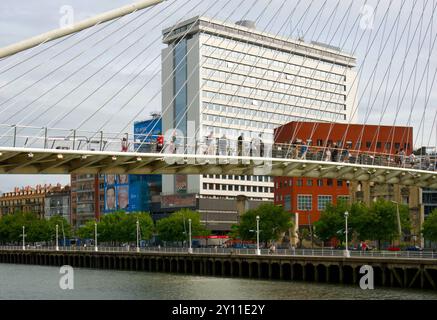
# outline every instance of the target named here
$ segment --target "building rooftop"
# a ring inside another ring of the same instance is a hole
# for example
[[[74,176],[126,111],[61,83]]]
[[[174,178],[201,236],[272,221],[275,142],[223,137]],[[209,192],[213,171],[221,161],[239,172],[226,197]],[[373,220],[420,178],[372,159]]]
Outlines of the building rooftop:
[[[348,53],[339,50],[339,48],[317,42],[308,43],[301,40],[292,39],[253,29],[253,25],[246,24],[241,25],[241,20],[238,24],[225,22],[201,16],[196,16],[187,20],[181,22],[169,28],[165,28],[162,32],[164,38],[163,42],[167,44],[171,43],[183,35],[189,30],[188,34],[194,34],[200,31],[218,35],[234,39],[245,39],[247,42],[261,45],[286,52],[292,52],[298,55],[307,56],[344,66],[352,67],[356,67],[356,57]],[[244,26],[249,25],[249,27]]]

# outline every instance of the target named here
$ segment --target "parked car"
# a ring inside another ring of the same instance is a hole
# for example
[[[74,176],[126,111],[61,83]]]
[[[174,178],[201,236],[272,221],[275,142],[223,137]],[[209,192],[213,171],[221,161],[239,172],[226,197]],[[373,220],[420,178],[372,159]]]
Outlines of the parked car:
[[[390,246],[386,249],[389,251],[400,251],[400,248],[395,246]]]
[[[405,250],[408,251],[423,251],[423,249],[418,246],[408,246],[410,247],[406,247]]]

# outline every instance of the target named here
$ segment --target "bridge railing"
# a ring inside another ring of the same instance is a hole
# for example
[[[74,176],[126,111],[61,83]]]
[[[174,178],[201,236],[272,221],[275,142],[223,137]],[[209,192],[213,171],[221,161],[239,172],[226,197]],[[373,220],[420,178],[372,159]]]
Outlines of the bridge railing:
[[[218,137],[211,134],[205,137],[196,138],[173,135],[160,137],[152,134],[125,134],[106,132],[96,132],[81,130],[69,130],[57,128],[5,125],[0,124],[0,146],[7,147],[36,148],[55,150],[76,150],[90,152],[97,151],[178,154],[191,154],[223,157],[238,161],[238,157],[296,159],[312,161],[324,161],[334,163],[345,163],[408,168],[433,171],[437,171],[437,150],[420,155],[406,154],[400,145],[396,148],[391,146],[388,152],[377,152],[373,145],[371,148],[355,150],[350,142],[343,145],[333,145],[315,146],[298,139],[291,143],[274,143],[263,141],[262,137],[231,139],[224,136]]]
[[[349,250],[350,257],[384,258],[409,259],[437,259],[437,253],[433,251],[379,251],[373,250],[367,251]],[[308,256],[321,257],[344,257],[344,250],[328,249],[276,249],[273,253],[272,250],[261,248],[261,255],[286,256],[300,256],[304,257]],[[193,254],[230,255],[256,255],[256,249],[250,248],[213,248],[192,248]],[[181,247],[139,247],[139,253],[187,253],[189,248]],[[58,251],[54,246],[33,246],[29,245],[23,250],[22,246],[0,246],[0,251]],[[129,252],[136,253],[138,248],[132,247],[116,247],[98,246],[98,252],[109,252],[116,253]],[[84,246],[69,246],[65,247],[59,246],[59,252],[95,252],[96,248],[93,246],[82,247]]]

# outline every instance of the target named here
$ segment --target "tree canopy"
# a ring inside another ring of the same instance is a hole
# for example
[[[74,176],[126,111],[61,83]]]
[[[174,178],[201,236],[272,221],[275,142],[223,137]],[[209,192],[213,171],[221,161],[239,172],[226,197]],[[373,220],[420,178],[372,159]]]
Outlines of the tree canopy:
[[[349,211],[348,226],[348,235],[350,240],[353,234],[361,240],[391,241],[399,237],[397,214],[397,205],[393,202],[383,199],[379,199],[372,203],[369,207],[362,203],[355,203],[351,206],[342,201],[336,205],[328,205],[326,209],[321,215],[319,221],[315,222],[315,232],[322,240],[326,241],[335,237],[343,242],[345,239],[345,221],[344,212]],[[399,214],[401,222],[401,227],[404,232],[410,229],[410,225],[408,207],[404,205],[399,205]]]
[[[425,220],[423,224],[423,228],[422,232],[425,239],[433,241],[437,241],[437,209],[433,210],[430,214]]]
[[[286,211],[280,206],[276,206],[273,204],[262,204],[257,209],[249,210],[241,216],[240,224],[238,229],[238,233],[243,240],[256,240],[256,216],[260,217],[259,225],[260,233],[259,235],[260,241],[265,243],[278,240],[281,234],[293,227],[292,214]]]
[[[156,228],[158,233],[161,240],[166,241],[182,242],[188,240],[189,226],[189,219],[191,219],[191,230],[192,236],[208,235],[210,233],[203,226],[200,221],[200,214],[194,211],[187,209],[183,209],[176,212],[172,213],[169,217],[158,220],[156,224]]]
[[[116,243],[125,242],[131,242],[136,240],[137,232],[136,224],[137,218],[139,222],[140,236],[141,239],[150,239],[154,228],[152,219],[148,213],[142,213],[144,212],[126,214],[124,210],[104,215],[97,224],[98,242],[112,242]],[[87,239],[94,239],[95,235],[95,221],[91,220],[79,229],[78,232],[79,237]]]
[[[67,238],[71,235],[71,227],[66,219],[61,216],[54,216],[49,219],[39,219],[34,213],[20,213],[19,212],[12,214],[3,216],[0,220],[0,242],[5,243],[22,242],[23,225],[25,228],[25,237],[26,243],[30,243],[51,241],[55,240],[56,230],[56,223],[59,227],[59,240],[62,236],[62,225],[64,228],[64,232]]]

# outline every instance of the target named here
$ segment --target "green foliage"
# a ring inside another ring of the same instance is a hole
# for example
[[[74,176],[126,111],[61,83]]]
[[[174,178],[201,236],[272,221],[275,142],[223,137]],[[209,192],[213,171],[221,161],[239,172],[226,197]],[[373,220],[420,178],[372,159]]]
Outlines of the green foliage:
[[[140,239],[150,239],[153,231],[153,221],[149,214],[140,212],[127,214],[123,211],[116,212],[104,215],[97,224],[98,242],[115,242],[115,243],[136,241],[137,231],[136,223],[138,218],[140,233]],[[88,239],[94,239],[95,235],[95,221],[88,221],[84,226],[79,229],[77,233],[81,238]]]
[[[397,207],[395,203],[382,199],[378,199],[368,207],[362,203],[356,203],[350,206],[344,202],[340,202],[335,206],[330,204],[322,214],[319,221],[315,222],[315,232],[319,238],[325,241],[329,240],[334,237],[343,242],[345,239],[345,219],[344,215],[345,211],[349,211],[348,224],[348,235],[350,240],[353,232],[360,240],[367,240],[390,241],[399,238],[397,214]],[[410,226],[408,207],[404,205],[399,205],[399,212],[402,230],[409,230]]]
[[[63,218],[59,216],[53,216],[50,220],[40,219],[34,214],[30,213],[17,213],[3,216],[0,220],[0,242],[5,243],[22,242],[23,225],[25,227],[26,243],[42,242],[55,240],[56,228],[57,223],[59,226],[59,236],[62,237],[62,222],[64,225],[64,229],[66,237],[71,235],[71,228],[68,222]]]
[[[397,215],[397,205],[391,201],[387,201],[383,199],[379,199],[375,202],[373,202],[369,209],[369,212],[372,217],[373,221],[372,226],[368,231],[369,232],[368,236],[373,240],[384,241],[382,240],[390,241],[399,238],[398,224]],[[404,205],[399,205],[399,212],[401,223],[401,229],[409,229],[410,225],[408,208]]]
[[[321,215],[320,219],[314,223],[314,231],[317,236],[323,241],[327,241],[335,237],[343,242],[345,239],[345,218],[344,213],[351,210],[350,209],[346,202],[342,202],[335,206],[329,203],[325,210]],[[348,228],[348,230],[350,233],[352,228]]]
[[[183,241],[188,240],[189,226],[188,219],[191,219],[191,228],[192,236],[208,235],[209,231],[202,226],[200,222],[200,216],[197,212],[187,209],[183,209],[172,214],[168,217],[157,221],[156,228],[161,240],[166,241]]]
[[[423,224],[423,228],[422,232],[425,239],[433,241],[437,241],[437,209],[435,209],[425,220]]]
[[[293,227],[293,222],[291,221],[292,215],[281,207],[270,204],[262,204],[256,209],[247,211],[241,218],[240,225],[238,229],[238,233],[243,240],[256,240],[256,216],[260,217],[259,225],[260,233],[259,237],[261,242],[267,242],[277,240],[282,233]]]

